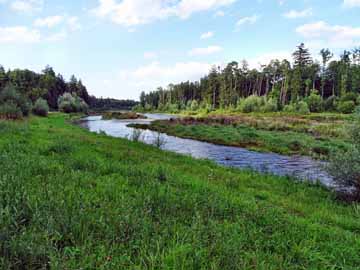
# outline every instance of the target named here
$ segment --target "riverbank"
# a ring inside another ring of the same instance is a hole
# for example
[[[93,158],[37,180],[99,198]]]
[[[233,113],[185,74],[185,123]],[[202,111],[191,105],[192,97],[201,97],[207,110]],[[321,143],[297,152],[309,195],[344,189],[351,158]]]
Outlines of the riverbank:
[[[295,182],[291,179],[220,167],[211,162],[199,160],[163,151],[148,145],[91,133],[69,123],[69,118],[62,114],[52,114],[47,118],[32,118],[23,122],[0,122],[0,209],[3,214],[1,221],[0,264],[5,269],[13,268],[36,269],[40,268],[75,269],[83,268],[94,269],[166,269],[326,269],[330,267],[342,269],[356,269],[360,263],[360,223],[358,206],[344,204],[335,200],[332,193],[321,187]]]
[[[267,114],[233,114],[225,115],[217,113],[213,113],[206,116],[185,117],[168,121],[155,121],[150,126],[140,125],[132,125],[134,127],[153,130],[179,137],[199,140],[222,145],[236,146],[262,152],[272,152],[287,155],[304,155],[327,160],[333,150],[345,149],[351,146],[346,134],[345,130],[350,121],[351,117],[338,114],[323,114],[299,115],[279,113]]]

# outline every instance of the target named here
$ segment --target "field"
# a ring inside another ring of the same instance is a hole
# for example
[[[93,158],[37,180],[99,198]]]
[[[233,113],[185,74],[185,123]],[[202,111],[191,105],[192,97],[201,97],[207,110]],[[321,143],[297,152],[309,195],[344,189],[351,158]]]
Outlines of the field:
[[[266,152],[272,152],[289,155],[297,154],[310,156],[321,159],[328,159],[333,150],[347,149],[350,145],[350,141],[345,131],[351,119],[350,116],[338,114],[321,114],[301,115],[281,113],[265,114],[256,113],[254,114],[240,114],[242,113],[222,115],[216,113],[202,116],[187,117],[175,120],[167,121],[155,121],[149,126],[133,125],[142,128],[147,128],[180,137],[200,140],[210,142],[217,144],[243,147],[252,150]]]
[[[195,159],[160,150],[147,145],[90,133],[69,123],[70,118],[62,114],[50,114],[49,118],[31,118],[25,121],[11,122],[0,121],[0,269],[264,269],[358,269],[360,262],[360,208],[358,204],[347,205],[336,200],[334,194],[324,188],[303,183],[298,183],[291,179],[220,167],[209,161]]]

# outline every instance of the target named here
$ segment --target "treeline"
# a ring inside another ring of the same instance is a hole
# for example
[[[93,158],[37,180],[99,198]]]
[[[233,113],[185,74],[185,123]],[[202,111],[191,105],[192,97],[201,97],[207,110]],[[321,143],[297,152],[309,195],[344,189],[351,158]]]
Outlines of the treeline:
[[[54,110],[58,110],[58,99],[65,93],[71,93],[84,100],[88,105],[90,101],[90,97],[86,88],[80,79],[79,81],[75,76],[71,76],[70,81],[66,82],[61,74],[56,74],[54,70],[48,65],[40,74],[26,69],[17,69],[5,71],[4,67],[0,65],[0,94],[9,84],[18,91],[18,93],[33,103],[35,103],[37,99],[42,98],[46,100],[50,108]]]
[[[360,47],[350,51],[344,51],[340,56],[340,60],[332,60],[335,55],[328,49],[320,50],[321,62],[314,60],[303,43],[298,46],[293,54],[293,64],[286,60],[273,60],[267,65],[262,66],[260,70],[250,69],[246,61],[229,63],[224,69],[213,66],[208,75],[195,82],[183,82],[179,84],[171,84],[165,89],[160,87],[156,90],[148,93],[142,92],[140,98],[140,104],[137,109],[142,110],[165,110],[170,111],[201,108],[209,110],[233,108],[243,110],[250,110],[246,103],[246,98],[250,97],[253,109],[266,107],[272,110],[294,110],[300,108],[318,111],[329,110],[352,111],[360,101],[358,97],[360,90]]]
[[[96,111],[100,111],[119,110],[130,110],[135,106],[139,104],[140,103],[133,100],[120,100],[109,98],[97,98],[91,95],[90,100],[90,104],[92,109]]]

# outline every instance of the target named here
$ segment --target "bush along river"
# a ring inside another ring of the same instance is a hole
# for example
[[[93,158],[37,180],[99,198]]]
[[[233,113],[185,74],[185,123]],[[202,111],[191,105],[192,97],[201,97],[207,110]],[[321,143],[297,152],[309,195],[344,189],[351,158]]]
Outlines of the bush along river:
[[[314,182],[318,181],[328,187],[335,187],[331,177],[324,171],[324,162],[317,161],[309,157],[301,156],[289,156],[272,153],[261,153],[237,147],[217,145],[190,139],[184,139],[148,130],[143,130],[140,137],[140,141],[149,144],[153,144],[159,141],[161,135],[161,149],[171,151],[178,153],[189,155],[196,158],[202,158],[212,160],[221,165],[246,169],[251,169],[263,173],[269,173],[282,176],[290,176],[302,180],[306,180]],[[90,116],[82,119],[79,123],[80,126],[87,129],[92,132],[103,132],[109,136],[125,138],[130,138],[134,132],[134,128],[128,127],[129,124],[148,124],[152,121],[157,120],[166,120],[175,117],[171,115],[161,114],[146,114],[147,119],[115,120],[105,120],[100,116]]]

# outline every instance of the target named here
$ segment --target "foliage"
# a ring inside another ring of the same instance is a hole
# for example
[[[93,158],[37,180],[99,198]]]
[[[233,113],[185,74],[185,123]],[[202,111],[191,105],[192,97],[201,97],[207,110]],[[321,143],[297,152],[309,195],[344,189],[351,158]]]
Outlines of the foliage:
[[[75,94],[69,93],[65,93],[64,95],[60,96],[58,100],[58,104],[59,110],[66,113],[81,112],[87,112],[88,108],[88,106],[84,100],[83,100]]]
[[[284,107],[284,111],[287,112],[293,113],[306,114],[310,113],[309,107],[307,103],[304,101],[298,101],[298,102],[287,105]]]
[[[27,122],[4,122],[5,128],[0,128],[0,210],[1,214],[0,269],[224,269],[328,269],[357,269],[360,264],[359,209],[354,205],[346,205],[333,200],[332,193],[318,186],[295,182],[291,179],[222,167],[205,160],[199,160],[163,151],[143,144],[91,133],[68,124],[64,115],[52,114],[47,118],[32,118]]]
[[[28,115],[31,109],[31,105],[29,100],[19,93],[18,89],[14,86],[10,84],[7,84],[0,94],[0,118],[3,117],[9,119],[18,119]]]
[[[256,95],[253,95],[239,101],[238,107],[240,111],[246,113],[255,112],[259,112],[261,108],[265,103],[265,102],[264,98]]]
[[[49,107],[47,101],[41,98],[37,99],[33,107],[33,112],[35,115],[42,116],[44,117],[48,115],[49,109]]]
[[[278,103],[275,99],[271,98],[270,98],[266,100],[264,105],[261,107],[261,111],[266,113],[273,112],[277,112],[279,110]]]
[[[352,147],[346,151],[339,151],[335,153],[331,160],[330,165],[328,165],[328,170],[335,180],[340,186],[348,188],[351,187],[355,189],[356,200],[360,200],[360,113],[356,112],[354,115],[355,120],[349,128],[348,131],[352,143]],[[351,100],[346,102],[352,102]]]
[[[323,103],[324,105],[324,109],[325,111],[329,111],[331,112],[336,111],[337,107],[337,103],[338,99],[336,96],[332,96],[328,97]]]
[[[354,101],[350,100],[346,101],[341,101],[338,103],[337,110],[342,113],[346,114],[350,114],[354,112],[356,106]]]
[[[4,71],[4,68],[0,64],[0,92],[2,92],[7,85],[14,85],[21,96],[34,102],[39,98],[44,98],[51,109],[56,110],[58,105],[57,101],[60,96],[67,92],[71,92],[82,98],[86,103],[90,103],[90,98],[86,88],[82,83],[82,81],[72,76],[69,82],[66,82],[60,74],[56,75],[55,71],[51,67],[47,66],[40,74],[26,69],[24,70],[19,69]]]
[[[323,101],[321,97],[316,90],[312,90],[310,96],[306,98],[306,102],[308,105],[310,112],[321,112],[323,107]]]

